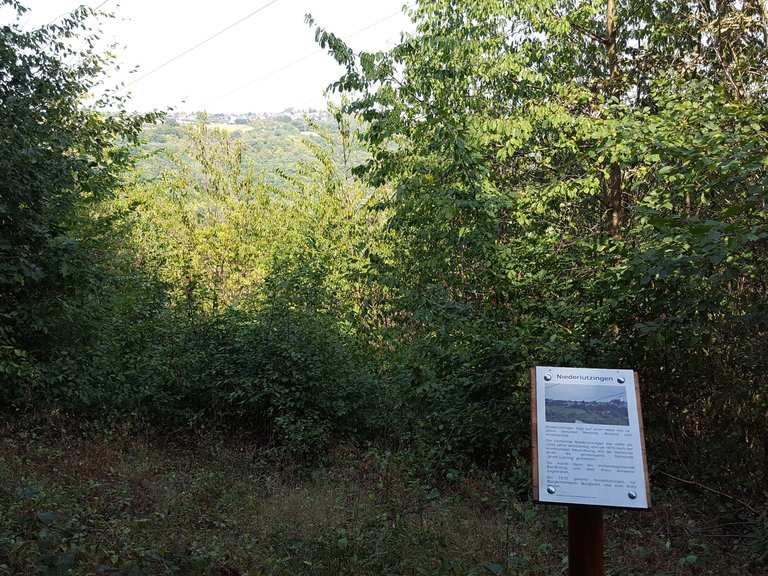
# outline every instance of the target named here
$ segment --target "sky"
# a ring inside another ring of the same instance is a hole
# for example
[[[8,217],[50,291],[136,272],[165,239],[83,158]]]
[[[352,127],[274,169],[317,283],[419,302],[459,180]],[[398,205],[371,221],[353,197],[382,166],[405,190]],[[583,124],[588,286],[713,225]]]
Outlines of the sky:
[[[546,384],[545,393],[545,398],[555,400],[592,401],[609,401],[615,399],[620,399],[626,401],[626,391],[624,386],[599,385],[577,384]]]
[[[277,0],[255,15],[185,56],[138,81],[139,77],[264,5],[271,0],[221,0],[214,2],[183,0],[108,0],[102,9],[117,16],[103,23],[105,41],[116,42],[120,70],[111,75],[109,83],[125,82],[132,95],[130,109],[140,111],[172,108],[180,111],[241,112],[278,112],[290,107],[324,109],[326,105],[325,88],[340,76],[342,69],[314,43],[314,31],[304,21],[305,14],[311,13],[316,23],[344,39],[355,51],[387,49],[399,41],[401,32],[412,30],[412,24],[402,10],[405,0]],[[76,0],[21,0],[31,11],[20,20],[24,29],[42,25],[82,4]],[[8,21],[9,13],[0,13],[0,25]],[[95,8],[103,0],[90,0],[86,4]],[[138,65],[138,72],[128,73]]]

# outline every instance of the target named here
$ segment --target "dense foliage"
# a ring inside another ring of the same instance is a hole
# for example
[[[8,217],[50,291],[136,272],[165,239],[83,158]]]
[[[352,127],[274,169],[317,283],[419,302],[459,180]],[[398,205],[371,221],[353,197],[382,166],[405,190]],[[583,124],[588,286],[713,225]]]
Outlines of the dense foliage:
[[[158,177],[173,166],[174,160],[185,154],[189,141],[189,128],[196,123],[204,123],[209,127],[224,131],[233,139],[242,144],[243,158],[252,164],[257,176],[272,184],[279,184],[281,171],[292,172],[297,165],[312,160],[312,155],[304,143],[307,139],[319,144],[325,135],[340,138],[339,126],[332,115],[325,111],[309,110],[306,116],[291,109],[281,113],[237,116],[218,114],[183,115],[177,114],[164,117],[162,123],[146,126],[142,134],[142,149],[146,152],[137,163],[141,173],[148,178]],[[340,147],[334,151],[334,158],[340,165],[360,163],[364,156],[364,150],[352,141],[353,148],[348,154]]]
[[[334,88],[346,94],[343,109],[331,110],[339,126],[332,131],[311,123],[290,128],[290,140],[303,148],[286,166],[253,165],[260,146],[277,149],[262,125],[234,135],[205,125],[157,127],[151,138],[168,143],[157,155],[130,145],[150,118],[98,112],[107,102],[85,107],[85,95],[96,87],[106,61],[88,49],[74,50],[67,39],[86,32],[87,8],[54,25],[28,33],[10,25],[0,29],[0,193],[0,403],[10,409],[56,408],[84,416],[131,416],[173,426],[212,423],[244,429],[304,454],[319,454],[336,436],[410,448],[428,468],[452,478],[473,464],[527,476],[522,460],[529,441],[527,367],[536,364],[629,367],[640,371],[653,463],[660,467],[692,466],[716,478],[739,473],[740,491],[758,498],[768,476],[768,382],[766,371],[768,232],[766,206],[768,183],[768,24],[763,3],[753,2],[421,0],[411,12],[417,30],[389,52],[357,54],[331,33],[318,28],[317,39],[347,70]]]
[[[31,401],[39,394],[46,394],[45,366],[60,339],[67,339],[68,324],[81,314],[93,312],[93,307],[80,305],[96,295],[93,287],[99,276],[95,240],[107,230],[91,211],[118,186],[129,157],[128,143],[135,142],[142,124],[153,116],[131,117],[121,113],[105,115],[82,105],[110,62],[87,47],[99,38],[86,24],[93,11],[82,7],[56,24],[25,33],[17,26],[0,27],[0,232],[0,377],[4,381],[0,394],[1,402]],[[107,91],[93,106],[104,107],[121,102]],[[0,7],[25,11],[15,0],[1,0]],[[84,48],[77,48],[70,38],[81,34]]]
[[[449,452],[490,455],[522,443],[519,425],[525,400],[525,365],[623,365],[640,370],[654,447],[671,446],[677,457],[722,465],[760,483],[768,470],[766,354],[767,185],[768,21],[761,2],[537,1],[526,2],[423,0],[411,11],[418,31],[388,53],[354,53],[338,37],[318,27],[316,38],[348,70],[333,88],[356,95],[346,110],[360,115],[369,125],[364,135],[372,158],[359,172],[373,182],[394,185],[392,226],[398,233],[389,274],[400,331],[396,339],[409,349],[411,370],[401,392],[429,432],[432,446],[445,446]]]

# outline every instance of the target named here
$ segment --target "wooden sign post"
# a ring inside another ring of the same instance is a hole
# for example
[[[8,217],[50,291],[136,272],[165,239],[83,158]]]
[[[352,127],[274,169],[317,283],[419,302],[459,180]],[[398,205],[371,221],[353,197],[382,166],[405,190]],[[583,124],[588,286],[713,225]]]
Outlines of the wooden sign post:
[[[532,478],[534,501],[547,504],[568,504],[569,552],[569,576],[603,576],[603,507],[646,509],[651,506],[637,373],[627,370],[550,367],[535,367],[531,372]]]
[[[585,506],[572,506],[568,506],[568,559],[570,576],[603,576],[604,572],[603,559],[603,545],[604,541],[603,520],[603,511],[601,507]]]

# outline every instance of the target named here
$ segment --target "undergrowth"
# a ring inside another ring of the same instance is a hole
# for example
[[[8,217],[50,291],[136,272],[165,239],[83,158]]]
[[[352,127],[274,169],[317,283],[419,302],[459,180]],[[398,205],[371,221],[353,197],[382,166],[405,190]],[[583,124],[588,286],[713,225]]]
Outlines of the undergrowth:
[[[394,453],[372,446],[336,445],[324,462],[304,461],[245,439],[203,430],[170,436],[121,428],[75,433],[51,428],[45,433],[17,425],[4,428],[0,444],[0,574],[160,576],[181,575],[443,575],[498,574],[539,575],[562,574],[566,571],[567,525],[564,508],[533,506],[519,480],[483,472],[467,472],[447,479],[424,476],[407,453]],[[651,512],[606,512],[606,566],[609,575],[765,574],[766,524],[762,520],[724,500],[686,491],[656,478]]]

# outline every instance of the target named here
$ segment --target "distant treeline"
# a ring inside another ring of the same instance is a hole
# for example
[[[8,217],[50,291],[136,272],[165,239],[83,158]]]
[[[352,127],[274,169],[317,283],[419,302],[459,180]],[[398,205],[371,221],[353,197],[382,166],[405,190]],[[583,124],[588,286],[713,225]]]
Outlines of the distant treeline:
[[[282,113],[257,115],[253,114],[230,115],[226,114],[188,114],[165,117],[161,122],[146,127],[142,133],[143,153],[137,167],[145,178],[156,178],[173,165],[173,159],[183,155],[189,144],[189,131],[197,124],[205,124],[213,129],[223,130],[243,145],[244,162],[249,164],[261,179],[272,184],[277,184],[280,180],[279,172],[294,173],[299,164],[312,161],[312,154],[305,142],[321,143],[324,137],[339,138],[339,126],[331,114],[324,111],[309,111],[305,114],[290,110]],[[352,148],[346,161],[341,150],[334,152],[334,161],[348,169],[360,164],[367,158],[362,146],[356,140],[351,142]]]

